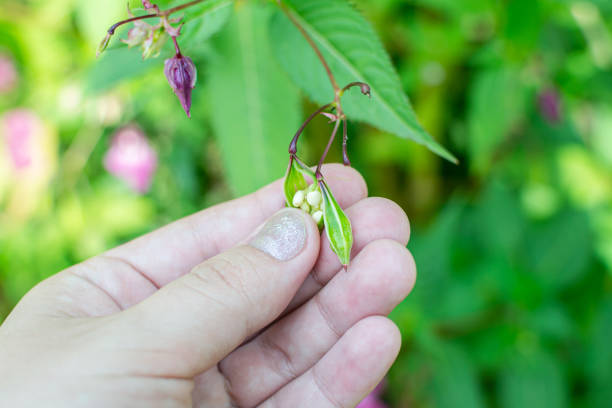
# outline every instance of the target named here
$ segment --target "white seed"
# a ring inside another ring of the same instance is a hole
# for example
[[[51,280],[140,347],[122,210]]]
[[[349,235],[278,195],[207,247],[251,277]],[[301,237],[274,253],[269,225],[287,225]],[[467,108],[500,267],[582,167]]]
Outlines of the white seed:
[[[319,224],[321,221],[323,217],[323,212],[319,210],[320,211],[317,211],[312,214],[312,218],[314,219],[315,223]]]
[[[315,191],[308,193],[306,197],[307,202],[313,207],[318,207],[322,200],[322,196],[320,192],[318,191]]]
[[[308,203],[306,202],[305,202],[300,206],[301,210],[302,210],[308,213],[310,213],[310,207]]]
[[[296,192],[293,198],[292,203],[294,207],[299,208],[304,203],[305,195],[304,191],[301,190]]]

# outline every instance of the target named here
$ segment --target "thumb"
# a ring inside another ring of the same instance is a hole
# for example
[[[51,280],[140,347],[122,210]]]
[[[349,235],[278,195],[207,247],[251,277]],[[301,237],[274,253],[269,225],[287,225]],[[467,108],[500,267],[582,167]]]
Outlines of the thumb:
[[[185,361],[189,361],[190,369],[199,372],[215,364],[244,341],[249,336],[272,322],[286,307],[313,266],[319,253],[319,231],[311,218],[299,210],[285,209],[270,218],[266,223],[248,243],[216,256],[195,267],[190,273],[169,284],[141,303],[125,312],[117,319],[124,337],[136,343],[130,346],[163,351],[170,354],[185,354]]]

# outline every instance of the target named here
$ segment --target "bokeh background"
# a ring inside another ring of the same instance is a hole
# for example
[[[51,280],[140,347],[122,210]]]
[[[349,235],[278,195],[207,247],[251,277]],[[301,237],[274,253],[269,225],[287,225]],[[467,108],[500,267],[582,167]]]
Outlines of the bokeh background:
[[[423,126],[462,160],[458,166],[443,161],[420,146],[361,124],[351,123],[351,158],[368,182],[371,194],[395,199],[410,215],[413,231],[410,246],[418,263],[419,278],[413,294],[391,315],[403,331],[402,353],[388,376],[380,399],[369,402],[394,407],[611,407],[612,392],[612,2],[572,0],[355,0],[356,7],[372,22],[393,59]],[[215,38],[194,48],[191,53],[201,73],[194,97],[193,119],[187,120],[164,78],[162,59],[141,62],[139,56],[117,48],[115,59],[95,61],[95,48],[110,23],[125,16],[124,1],[56,0],[0,0],[0,322],[33,285],[57,271],[194,211],[256,189],[268,180],[238,181],[230,175],[250,170],[250,160],[235,160],[223,151],[225,141],[215,129],[221,102],[210,97],[207,73],[223,42]],[[328,135],[328,125],[321,121],[307,132],[305,150],[315,152]],[[268,143],[262,149],[281,152],[278,170],[271,178],[283,177],[286,145]],[[303,117],[315,107],[303,97]],[[241,133],[229,142],[236,143],[250,135]],[[331,160],[340,160],[340,151],[333,150]]]

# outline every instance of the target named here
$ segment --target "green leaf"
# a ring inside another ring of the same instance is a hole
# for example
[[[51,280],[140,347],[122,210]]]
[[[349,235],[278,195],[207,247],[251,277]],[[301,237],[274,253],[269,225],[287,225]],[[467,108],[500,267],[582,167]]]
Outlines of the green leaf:
[[[435,406],[439,408],[450,408],[454,407],[471,408],[477,408],[484,407],[484,403],[481,391],[479,387],[475,371],[473,364],[465,353],[460,349],[446,343],[442,343],[434,356],[432,389],[431,394],[434,398]]]
[[[233,10],[234,0],[209,0],[185,10],[185,24],[181,31],[180,41],[183,48],[187,49],[201,47],[201,43],[208,39],[213,35],[220,31],[228,22]],[[184,4],[183,0],[178,4]]]
[[[548,354],[540,350],[526,353],[514,352],[508,362],[500,380],[499,406],[503,408],[543,407],[554,408],[561,408],[567,406],[566,387],[561,367],[558,361]]]
[[[498,148],[523,116],[525,110],[527,98],[527,90],[521,79],[517,70],[513,68],[506,67],[490,69],[480,72],[473,83],[470,95],[468,126],[470,155],[475,169],[481,172],[487,171],[490,162]]]
[[[265,24],[271,12],[271,8],[249,4],[239,7],[226,28],[215,41],[218,52],[212,59],[207,77],[211,106],[212,122],[221,151],[221,155],[231,185],[235,193],[242,194],[250,192],[264,184],[278,178],[286,167],[287,147],[294,132],[299,127],[300,111],[299,93],[279,67],[272,56]]]
[[[143,60],[140,50],[130,49],[126,47],[106,50],[97,63],[92,68],[88,75],[87,80],[86,91],[93,93],[101,93],[111,88],[119,83],[119,82],[145,74],[148,70],[161,63],[157,60]]]
[[[367,82],[372,88],[372,99],[362,96],[358,88],[354,88],[346,94],[343,100],[344,110],[350,118],[366,122],[381,129],[424,145],[437,154],[456,163],[455,157],[434,140],[421,126],[404,92],[399,78],[388,56],[370,24],[344,0],[315,0],[309,1],[285,0],[289,14],[296,18],[318,45],[329,64],[341,87],[354,81]],[[323,67],[313,51],[298,30],[282,12],[278,10],[272,21],[271,30],[275,53],[282,65],[293,79],[312,99],[321,104],[330,102],[333,98],[333,91]]]
[[[351,251],[353,243],[353,238],[352,229],[350,221],[334,197],[325,181],[319,181],[319,185],[323,199],[323,208],[325,229],[330,242],[330,246],[333,251],[338,257],[342,265],[349,266]]]

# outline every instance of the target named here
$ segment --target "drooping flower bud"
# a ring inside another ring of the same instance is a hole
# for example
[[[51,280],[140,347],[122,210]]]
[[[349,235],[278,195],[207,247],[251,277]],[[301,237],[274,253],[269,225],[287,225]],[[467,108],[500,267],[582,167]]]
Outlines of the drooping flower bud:
[[[138,128],[134,126],[129,126],[119,130],[112,139],[111,146],[104,158],[104,166],[111,174],[124,181],[135,191],[139,193],[145,193],[149,189],[155,172],[157,167],[157,154],[147,139],[146,135]]]
[[[179,53],[172,58],[165,61],[165,67],[164,72],[169,83],[180,102],[188,117],[190,117],[191,99],[192,89],[195,87],[197,78],[197,70],[191,58],[182,55]]]

